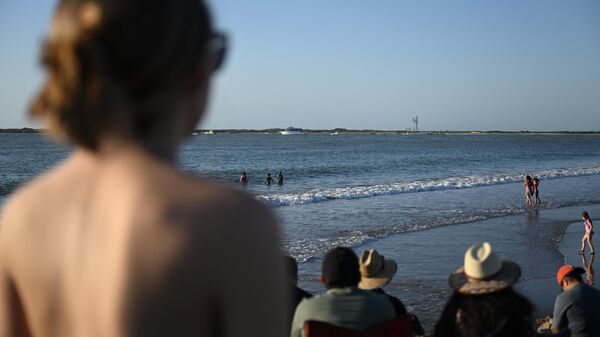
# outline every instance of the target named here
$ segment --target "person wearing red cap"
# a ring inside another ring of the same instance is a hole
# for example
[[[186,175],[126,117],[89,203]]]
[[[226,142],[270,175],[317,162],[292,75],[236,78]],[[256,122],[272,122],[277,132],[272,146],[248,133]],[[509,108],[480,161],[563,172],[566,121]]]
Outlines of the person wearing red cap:
[[[557,272],[557,281],[563,292],[557,296],[554,307],[552,327],[553,332],[558,333],[568,329],[571,337],[591,337],[600,336],[600,290],[583,283],[581,275],[585,273],[585,269],[568,265],[563,265]]]

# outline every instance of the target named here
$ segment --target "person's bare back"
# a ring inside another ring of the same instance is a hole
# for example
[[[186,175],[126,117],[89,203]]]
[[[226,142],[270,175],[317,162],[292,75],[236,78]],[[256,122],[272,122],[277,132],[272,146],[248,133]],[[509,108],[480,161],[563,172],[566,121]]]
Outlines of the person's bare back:
[[[137,151],[120,151],[105,159],[81,151],[49,174],[17,193],[6,207],[0,230],[0,297],[12,296],[17,307],[0,306],[0,332],[1,337],[29,335],[9,322],[25,321],[31,336],[190,336],[194,335],[251,336],[277,336],[282,329],[284,303],[282,284],[262,275],[281,272],[276,225],[268,211],[247,197],[180,174]],[[272,329],[263,330],[255,323],[266,319],[274,324]]]
[[[285,333],[286,296],[278,229],[271,212],[250,197],[188,176],[178,171],[174,163],[180,140],[193,131],[204,111],[213,74],[222,64],[227,48],[225,36],[213,30],[210,14],[201,0],[60,0],[52,22],[50,34],[42,49],[42,62],[48,73],[47,80],[31,107],[33,116],[43,120],[50,132],[73,144],[75,151],[66,162],[15,192],[7,203],[0,220],[0,337],[45,336],[76,337],[231,336],[282,337]]]

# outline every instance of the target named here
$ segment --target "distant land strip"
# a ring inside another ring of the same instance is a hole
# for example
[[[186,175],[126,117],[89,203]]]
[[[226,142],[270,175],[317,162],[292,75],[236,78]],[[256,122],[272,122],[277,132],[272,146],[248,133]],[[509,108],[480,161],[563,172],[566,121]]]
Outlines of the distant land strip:
[[[400,135],[600,135],[600,131],[534,131],[526,130],[514,131],[492,130],[464,130],[460,131],[452,130],[391,130],[335,128],[333,129],[301,129],[306,134],[364,134],[387,135],[399,134]],[[284,128],[269,128],[267,129],[196,129],[194,133],[201,134],[231,134],[252,133],[256,134],[263,133],[278,133],[285,130]],[[6,128],[0,129],[0,133],[40,133],[45,132],[45,129],[40,129],[24,127],[25,128]]]

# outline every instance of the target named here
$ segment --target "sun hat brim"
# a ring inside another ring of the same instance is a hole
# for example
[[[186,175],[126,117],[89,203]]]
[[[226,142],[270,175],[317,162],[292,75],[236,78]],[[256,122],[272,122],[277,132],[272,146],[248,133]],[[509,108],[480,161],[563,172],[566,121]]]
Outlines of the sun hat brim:
[[[469,278],[464,271],[464,267],[460,268],[451,274],[448,281],[451,287],[461,294],[469,295],[490,294],[505,289],[515,284],[519,279],[521,275],[521,269],[518,264],[510,261],[502,261],[502,266],[499,272],[485,279],[479,279]]]
[[[375,275],[367,276],[361,275],[361,280],[359,284],[359,288],[368,290],[380,288],[389,282],[396,272],[397,270],[397,265],[395,261],[385,259],[381,271]]]

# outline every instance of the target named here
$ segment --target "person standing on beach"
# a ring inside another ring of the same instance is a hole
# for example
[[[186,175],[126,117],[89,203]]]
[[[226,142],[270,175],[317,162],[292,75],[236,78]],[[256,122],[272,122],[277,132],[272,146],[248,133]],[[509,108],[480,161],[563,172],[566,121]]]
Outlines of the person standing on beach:
[[[562,265],[557,272],[557,281],[563,292],[556,297],[553,313],[552,330],[553,333],[563,333],[567,329],[571,337],[593,337],[600,336],[600,290],[590,286],[584,283],[581,276],[586,271],[582,268],[568,265]]]
[[[213,74],[221,65],[227,45],[225,37],[213,30],[208,10],[201,0],[62,0],[58,4],[41,57],[49,76],[33,106],[33,115],[43,120],[51,132],[74,144],[74,150],[67,160],[14,193],[4,207],[0,234],[0,337],[36,336],[87,337],[245,336],[280,337],[286,334],[287,296],[284,267],[280,249],[280,232],[272,212],[249,196],[196,178],[177,169],[176,156],[180,142],[193,131],[205,109]]]
[[[277,181],[278,185],[282,185],[284,180],[284,175],[283,177],[282,171],[279,171],[278,175],[277,176]]]
[[[531,197],[533,193],[533,182],[531,176],[527,175],[523,184],[524,188],[525,188],[526,206],[531,206],[532,202],[531,201]]]
[[[581,248],[580,253],[583,254],[585,250],[585,243],[587,242],[588,245],[590,249],[590,254],[595,254],[594,247],[593,248],[592,238],[594,234],[592,221],[587,211],[583,211],[581,215],[584,222],[585,228],[585,233],[582,239],[582,244]]]
[[[533,190],[535,197],[535,204],[536,206],[541,203],[541,201],[539,197],[539,180],[536,176],[534,179],[533,177]]]

